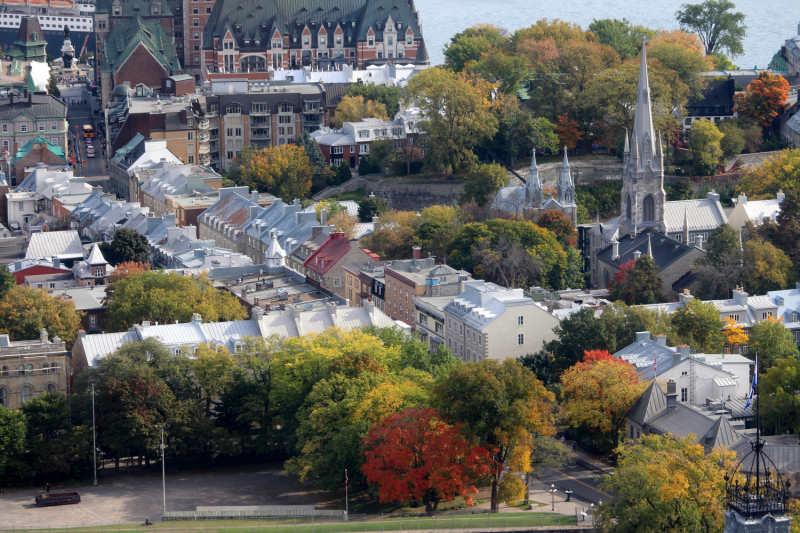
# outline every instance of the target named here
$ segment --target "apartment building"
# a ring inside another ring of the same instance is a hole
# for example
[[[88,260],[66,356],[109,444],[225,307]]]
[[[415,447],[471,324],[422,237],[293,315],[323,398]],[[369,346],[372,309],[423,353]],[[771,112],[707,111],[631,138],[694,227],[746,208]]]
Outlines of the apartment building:
[[[165,214],[175,214],[174,203],[168,201],[170,196],[194,194],[205,194],[218,191],[222,186],[223,177],[209,168],[196,165],[183,165],[167,166],[163,165],[140,186],[140,195],[142,205],[150,208],[151,212],[157,216]]]
[[[345,280],[345,296],[349,301],[351,306],[358,307],[365,301],[373,302],[382,311],[385,307],[385,303],[382,298],[378,298],[374,292],[376,278],[383,278],[385,274],[385,267],[392,264],[392,261],[371,261],[367,262],[353,263],[344,266]]]
[[[8,335],[0,335],[0,405],[8,409],[18,409],[26,402],[44,393],[68,395],[71,374],[70,355],[64,342],[56,336],[50,341],[47,331],[43,329],[37,340],[11,341]]]
[[[465,282],[465,290],[444,307],[445,329],[444,337],[452,354],[466,362],[476,362],[486,359],[514,359],[538,352],[544,343],[556,338],[553,328],[558,325],[559,320],[539,306],[520,289],[508,289],[492,283],[477,280]]]

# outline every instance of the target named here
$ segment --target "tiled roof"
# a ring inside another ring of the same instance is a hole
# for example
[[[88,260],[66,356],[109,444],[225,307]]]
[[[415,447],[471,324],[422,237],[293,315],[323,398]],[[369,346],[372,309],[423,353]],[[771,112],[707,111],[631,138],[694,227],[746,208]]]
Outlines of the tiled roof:
[[[351,241],[342,233],[332,233],[319,249],[306,259],[304,263],[305,267],[320,275],[324,275],[341,259],[351,250]]]
[[[38,233],[34,233],[31,237],[30,243],[26,253],[26,259],[42,259],[48,257],[83,258],[83,250],[77,230],[67,230],[65,231],[55,231]]]
[[[727,218],[719,201],[713,199],[706,198],[700,199],[665,202],[664,220],[667,233],[680,232],[684,230],[684,220],[687,219],[689,231],[713,230],[727,222]]]

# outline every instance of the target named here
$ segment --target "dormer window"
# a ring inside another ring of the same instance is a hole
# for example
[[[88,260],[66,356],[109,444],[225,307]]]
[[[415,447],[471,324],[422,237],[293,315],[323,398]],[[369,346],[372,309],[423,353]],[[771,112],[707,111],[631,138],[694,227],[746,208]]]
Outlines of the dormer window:
[[[388,31],[392,31],[392,26],[393,25],[389,24],[386,29]]]
[[[320,36],[319,39],[319,43],[322,47],[323,46],[326,44],[326,39],[324,36]]]

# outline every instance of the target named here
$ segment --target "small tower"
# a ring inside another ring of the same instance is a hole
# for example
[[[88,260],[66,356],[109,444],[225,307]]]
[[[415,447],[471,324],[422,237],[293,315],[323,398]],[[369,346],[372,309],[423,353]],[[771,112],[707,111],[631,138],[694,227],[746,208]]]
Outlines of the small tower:
[[[564,154],[557,187],[557,200],[563,205],[574,203],[575,199],[575,187],[571,175],[571,171],[568,160],[567,148],[565,145],[564,150]]]
[[[541,206],[544,201],[544,190],[540,179],[538,167],[536,161],[536,151],[534,147],[532,156],[532,160],[526,186],[526,202],[529,207],[537,208]]]
[[[285,252],[278,242],[275,234],[273,233],[270,244],[265,254],[266,263],[267,267],[281,267],[285,266],[285,260],[286,254]]]

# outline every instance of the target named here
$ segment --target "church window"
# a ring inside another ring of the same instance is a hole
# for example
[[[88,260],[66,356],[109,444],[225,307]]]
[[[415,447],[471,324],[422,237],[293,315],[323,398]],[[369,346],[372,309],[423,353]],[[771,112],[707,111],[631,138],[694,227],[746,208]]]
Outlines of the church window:
[[[628,220],[632,220],[632,213],[631,198],[629,193],[626,197],[626,217]]]
[[[609,286],[610,282],[610,277],[609,272],[606,268],[603,273],[603,287],[606,288]]]
[[[643,205],[643,219],[645,222],[654,221],[655,219],[655,204],[654,199],[652,195],[648,195],[644,200]]]
[[[643,152],[644,156],[644,162],[646,163],[650,161],[651,159],[651,140],[648,135],[645,139]]]

